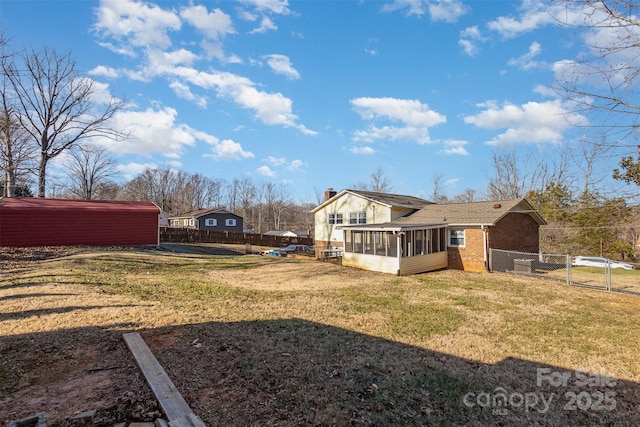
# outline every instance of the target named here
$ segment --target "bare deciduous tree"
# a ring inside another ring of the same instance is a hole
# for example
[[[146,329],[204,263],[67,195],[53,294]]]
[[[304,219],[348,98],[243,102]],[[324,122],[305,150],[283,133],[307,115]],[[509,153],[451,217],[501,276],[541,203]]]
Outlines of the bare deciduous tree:
[[[365,191],[370,191],[374,192],[387,193],[393,191],[393,186],[384,173],[383,169],[379,166],[375,171],[371,173],[369,182],[359,182],[353,185],[352,184],[352,188]]]
[[[88,145],[78,145],[69,151],[70,155],[70,161],[66,166],[68,179],[67,188],[74,196],[88,200],[102,198],[96,191],[102,185],[107,184],[115,173],[115,162],[109,155],[106,149],[100,147]]]
[[[44,48],[40,51],[26,50],[2,62],[3,72],[8,80],[8,87],[17,113],[18,121],[39,148],[38,183],[37,197],[45,197],[47,165],[49,161],[83,140],[96,137],[119,138],[123,136],[107,126],[108,122],[124,105],[123,100],[111,97],[103,104],[98,103],[93,81],[80,75],[70,54],[60,54],[52,48]]]
[[[476,190],[468,188],[461,193],[453,197],[453,202],[458,203],[469,203],[473,202],[477,200],[476,194]]]
[[[393,186],[389,180],[385,175],[383,170],[380,166],[371,175],[371,183],[370,190],[375,192],[386,193],[393,191]]]
[[[12,106],[8,102],[6,96],[6,92],[2,91],[0,95],[0,168],[4,175],[3,185],[5,197],[16,197],[16,187],[19,181],[27,175],[32,169],[33,151],[30,143],[29,137],[20,126]]]
[[[640,35],[640,5],[637,1],[621,0],[563,0],[558,3],[567,7],[555,15],[558,23],[573,29],[581,39],[578,45],[585,47],[577,53],[576,58],[559,62],[555,65],[556,73],[555,90],[573,107],[573,111],[587,117],[588,121],[576,124],[581,132],[592,135],[587,143],[597,146],[614,148],[616,157],[627,158],[634,153],[640,133],[640,66],[639,57]],[[593,179],[591,171],[583,169],[587,182]],[[601,155],[594,150],[591,154]],[[582,187],[590,187],[589,183]]]
[[[443,180],[444,178],[442,174],[435,174],[432,181],[433,186],[432,191],[430,197],[432,202],[437,203],[445,203],[449,200],[443,191]]]
[[[500,151],[496,151],[493,155],[494,172],[495,176],[490,180],[488,192],[491,199],[498,200],[514,199],[522,197],[525,193],[520,169],[515,152]]]
[[[0,170],[3,174],[3,195],[7,197],[15,197],[18,182],[24,179],[27,173],[31,171],[32,166],[33,152],[29,143],[29,137],[20,125],[17,111],[12,102],[11,93],[8,89],[9,85],[8,77],[3,71],[0,83]],[[0,60],[3,65],[10,60],[11,54],[4,52],[6,41],[4,34],[0,31],[0,49],[1,47]]]

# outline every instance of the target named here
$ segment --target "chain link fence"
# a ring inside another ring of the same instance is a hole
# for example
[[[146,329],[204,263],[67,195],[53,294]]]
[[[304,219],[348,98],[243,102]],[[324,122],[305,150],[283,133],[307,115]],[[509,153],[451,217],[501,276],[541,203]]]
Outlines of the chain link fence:
[[[567,254],[528,253],[522,252],[491,249],[489,255],[489,267],[491,272],[504,272],[538,277],[566,283],[570,285],[588,287],[597,289],[621,291],[640,295],[640,270],[625,270],[613,269],[609,266],[605,267],[577,267],[572,265],[572,258]]]

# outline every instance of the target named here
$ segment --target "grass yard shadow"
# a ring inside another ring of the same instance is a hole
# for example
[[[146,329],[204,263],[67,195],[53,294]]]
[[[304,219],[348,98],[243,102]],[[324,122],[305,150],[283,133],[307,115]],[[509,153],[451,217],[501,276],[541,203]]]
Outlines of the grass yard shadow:
[[[241,426],[252,425],[416,425],[586,425],[637,426],[640,422],[637,405],[640,400],[640,384],[615,379],[602,372],[583,373],[514,358],[490,365],[322,324],[296,319],[233,323],[207,323],[144,331],[142,336],[192,408],[209,425]]]
[[[602,372],[581,373],[522,359],[508,358],[494,364],[487,364],[327,325],[294,318],[290,319],[224,323],[212,322],[141,330],[137,324],[127,323],[0,337],[0,426],[43,410],[49,427],[67,426],[69,417],[81,411],[106,408],[122,417],[118,421],[141,421],[139,407],[150,413],[158,410],[157,403],[122,338],[123,333],[138,330],[178,389],[196,414],[209,426],[341,426],[356,425],[379,426],[445,426],[458,425],[481,426],[541,425],[550,426],[590,425],[640,426],[640,384],[609,377]]]

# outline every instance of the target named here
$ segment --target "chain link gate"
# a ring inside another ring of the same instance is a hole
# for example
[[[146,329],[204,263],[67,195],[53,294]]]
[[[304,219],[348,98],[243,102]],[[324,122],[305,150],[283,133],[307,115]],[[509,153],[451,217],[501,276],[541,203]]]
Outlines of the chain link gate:
[[[571,269],[571,257],[566,254],[558,254],[530,253],[495,249],[491,249],[489,255],[489,267],[491,272],[505,272],[517,274],[536,276],[564,282],[568,284],[572,284]]]
[[[562,254],[531,253],[491,249],[489,255],[489,269],[493,272],[504,272],[532,276],[565,282],[570,285],[589,287],[611,291],[613,287],[612,282],[612,267],[608,264],[601,270],[573,268],[571,255]]]

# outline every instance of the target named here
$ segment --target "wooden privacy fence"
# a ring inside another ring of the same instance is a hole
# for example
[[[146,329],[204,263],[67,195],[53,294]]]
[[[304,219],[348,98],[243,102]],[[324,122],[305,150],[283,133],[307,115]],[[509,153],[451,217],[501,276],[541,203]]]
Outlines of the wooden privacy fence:
[[[292,244],[299,244],[313,246],[313,239],[301,237],[287,237],[275,236],[251,233],[244,233],[224,231],[202,230],[182,228],[160,227],[160,243],[209,243],[232,244],[250,244],[258,246],[262,246],[283,247]]]

